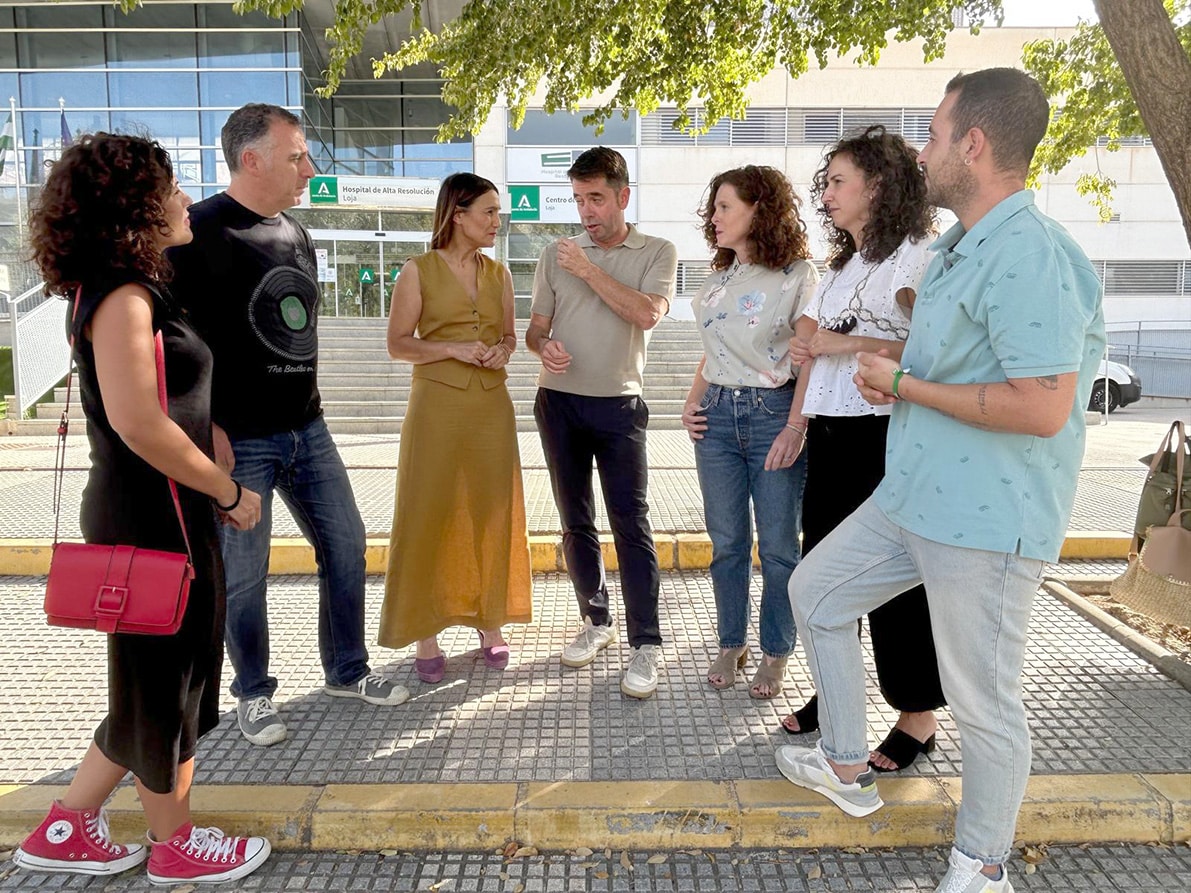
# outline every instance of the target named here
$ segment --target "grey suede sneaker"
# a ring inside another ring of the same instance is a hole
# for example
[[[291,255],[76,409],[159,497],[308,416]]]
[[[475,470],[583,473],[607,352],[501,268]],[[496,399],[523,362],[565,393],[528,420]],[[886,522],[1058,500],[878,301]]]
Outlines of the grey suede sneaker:
[[[237,717],[239,727],[243,735],[250,743],[260,746],[268,746],[284,741],[288,733],[285,725],[270,698],[265,696],[238,700]]]
[[[324,691],[329,695],[337,697],[355,698],[377,706],[395,706],[405,702],[410,696],[408,689],[374,673],[369,673],[355,682],[345,685],[337,685],[325,684]]]

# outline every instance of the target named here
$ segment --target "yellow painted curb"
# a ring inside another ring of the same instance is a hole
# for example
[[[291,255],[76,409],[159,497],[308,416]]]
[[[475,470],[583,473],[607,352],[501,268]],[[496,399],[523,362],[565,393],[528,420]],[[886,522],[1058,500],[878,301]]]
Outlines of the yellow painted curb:
[[[481,851],[499,847],[514,838],[515,808],[518,788],[516,784],[400,784],[396,785],[327,785],[319,799],[312,815],[309,848],[315,850],[360,849],[446,850]]]
[[[565,782],[528,784],[516,810],[518,841],[546,850],[562,850],[585,846],[592,848],[643,849],[724,848],[735,844],[737,809],[733,792],[728,783],[699,781],[647,781],[643,782]]]
[[[654,533],[660,568],[688,570],[709,568],[713,551],[707,533]],[[0,543],[0,575],[46,575],[51,555],[51,542],[47,539],[2,539]],[[1127,557],[1130,538],[1118,532],[1071,532],[1065,540],[1061,555],[1067,559],[1122,559]],[[316,569],[313,549],[302,537],[272,539],[269,567],[269,574],[314,574]],[[533,535],[529,539],[532,571],[538,573],[565,570],[559,535]],[[383,537],[369,537],[366,542],[366,566],[368,574],[384,574],[387,569],[389,540]],[[619,568],[611,534],[601,534],[600,543],[606,569],[613,572]],[[754,543],[753,566],[760,566]]]
[[[1124,559],[1128,557],[1131,536],[1123,534],[1118,531],[1075,531],[1067,534],[1059,556],[1064,559],[1083,559],[1087,560]]]
[[[192,801],[197,823],[219,825],[232,834],[265,834],[277,850],[373,850],[491,852],[512,839],[548,852],[585,847],[641,850],[746,847],[932,846],[952,840],[960,785],[958,778],[900,778],[878,782],[886,807],[863,820],[849,817],[822,798],[782,781],[679,781],[287,786],[269,785],[195,786]],[[1181,842],[1191,840],[1191,774],[1106,774],[1031,778],[1014,838],[1032,843]],[[0,849],[15,846],[41,821],[51,800],[66,791],[58,785],[0,786]],[[108,806],[115,840],[137,840],[144,834],[144,820],[133,788],[121,787]]]

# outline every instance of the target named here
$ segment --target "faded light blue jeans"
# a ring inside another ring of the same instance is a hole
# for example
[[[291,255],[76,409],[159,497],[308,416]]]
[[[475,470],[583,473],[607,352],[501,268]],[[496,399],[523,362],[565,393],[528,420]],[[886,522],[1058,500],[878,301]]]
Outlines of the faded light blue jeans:
[[[272,500],[275,489],[289,508],[303,534],[315,549],[319,585],[318,640],[326,682],[335,685],[353,684],[369,672],[368,655],[364,641],[365,530],[343,462],[321,416],[303,428],[262,437],[233,440],[235,479],[261,496],[261,521],[250,531],[238,531],[226,525],[221,527],[221,544],[227,579],[226,647],[236,675],[231,686],[232,695],[242,699],[274,695],[278,682],[269,673],[269,639],[266,588],[271,536]]]
[[[1015,555],[954,546],[923,539],[891,522],[871,497],[810,552],[789,580],[789,595],[819,696],[823,751],[839,764],[867,762],[865,674],[856,620],[918,583],[925,583],[942,686],[961,735],[963,796],[956,823],[956,847],[970,857],[989,865],[1005,863],[1013,843],[1016,820],[1030,771],[1031,748],[1020,686],[1030,610],[1043,573],[1044,562]]]
[[[774,658],[787,657],[794,650],[796,631],[786,586],[800,556],[801,499],[805,483],[805,458],[802,454],[791,467],[769,471],[764,470],[767,453],[787,422],[793,394],[792,384],[773,389],[711,385],[702,401],[707,428],[702,439],[694,441],[698,477],[703,498],[705,519],[713,550],[710,572],[716,603],[719,647],[736,649],[747,644],[753,535],[752,515],[755,515],[762,580],[758,635],[763,653]]]

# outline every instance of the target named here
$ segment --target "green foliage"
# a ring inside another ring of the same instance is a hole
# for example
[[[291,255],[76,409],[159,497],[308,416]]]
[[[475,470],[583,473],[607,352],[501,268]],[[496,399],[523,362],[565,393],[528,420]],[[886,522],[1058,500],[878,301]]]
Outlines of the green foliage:
[[[1148,136],[1148,131],[1100,24],[1080,23],[1073,37],[1067,40],[1039,40],[1023,47],[1023,67],[1037,79],[1052,102],[1055,114],[1044,140],[1035,155],[1030,178],[1035,182],[1042,172],[1057,173],[1074,159],[1082,156],[1102,137],[1107,137],[1106,151],[1118,151],[1122,138]],[[1111,217],[1114,180],[1097,171],[1082,173],[1077,180],[1076,190],[1090,200],[1104,222]],[[1191,54],[1191,0],[1166,0],[1165,4],[1184,48]]]
[[[574,110],[592,96],[600,103],[584,120],[597,126],[615,113],[635,109],[645,115],[663,102],[674,102],[682,112],[696,104],[707,109],[701,125],[708,127],[724,116],[742,118],[746,107],[745,90],[780,63],[795,77],[805,73],[812,57],[821,68],[833,55],[852,56],[860,64],[875,64],[889,41],[922,40],[926,61],[941,57],[956,9],[965,11],[975,32],[984,21],[1000,20],[1000,0],[604,0],[471,0],[458,18],[435,33],[421,26],[420,3],[409,0],[336,0],[336,22],[326,33],[331,49],[323,95],[334,93],[350,59],[360,52],[365,30],[385,17],[412,10],[414,34],[395,52],[373,61],[376,76],[422,63],[433,63],[447,80],[442,97],[458,111],[438,132],[442,140],[478,132],[497,100],[505,98],[513,125],[520,125],[530,97],[542,85],[547,111]],[[300,8],[303,0],[236,0],[235,9],[280,16]],[[684,113],[676,126],[691,130],[692,119]],[[117,0],[132,5],[140,0]]]

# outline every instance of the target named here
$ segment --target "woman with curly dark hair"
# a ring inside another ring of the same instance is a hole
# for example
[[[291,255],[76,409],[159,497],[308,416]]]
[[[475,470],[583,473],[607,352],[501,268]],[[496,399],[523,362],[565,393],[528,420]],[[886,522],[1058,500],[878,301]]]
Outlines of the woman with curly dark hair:
[[[250,873],[267,858],[270,848],[265,838],[228,837],[216,828],[195,828],[191,822],[189,800],[197,739],[218,724],[219,677],[223,659],[224,577],[218,544],[216,508],[226,524],[248,530],[260,519],[260,497],[241,486],[213,463],[210,409],[211,354],[186,321],[162,283],[168,269],[162,251],[191,240],[187,209],[190,201],[174,179],[169,156],[158,143],[136,137],[99,133],[80,137],[52,167],[30,219],[32,254],[44,277],[46,291],[72,301],[68,327],[93,461],[82,497],[81,526],[86,542],[183,553],[188,538],[195,572],[181,629],[173,636],[118,634],[108,635],[108,710],[66,793],[14,854],[14,862],[26,870],[113,875],[148,861],[149,880],[158,884],[230,880]],[[103,805],[116,786],[131,771],[149,828],[148,845],[112,843]],[[156,355],[159,343],[164,357],[169,413],[159,405]],[[185,527],[185,539],[167,480],[175,480]]]
[[[732,687],[746,660],[753,533],[749,505],[751,499],[757,530],[762,578],[758,637],[763,654],[749,688],[751,698],[774,698],[782,689],[786,662],[795,645],[795,627],[786,585],[799,559],[800,504],[805,466],[799,458],[806,429],[793,413],[794,375],[787,346],[797,320],[812,293],[819,274],[809,261],[806,231],[799,214],[800,202],[787,178],[776,169],[751,165],[719,174],[710,183],[706,205],[700,210],[704,237],[714,253],[713,271],[693,300],[705,351],[685,402],[682,420],[694,445],[706,524],[713,548],[711,574],[716,603],[719,654],[708,671],[707,682],[716,689]]]
[[[899,359],[907,336],[916,289],[931,255],[926,246],[933,229],[933,214],[915,152],[901,137],[877,125],[833,145],[815,176],[812,194],[818,204],[831,248],[827,273],[797,326],[790,346],[792,358],[802,366],[794,402],[807,427],[806,446],[807,480],[803,503],[803,554],[807,553],[870,496],[884,475],[885,446],[890,407],[875,407],[862,398],[852,379],[857,370],[856,352],[884,350]],[[932,751],[937,724],[933,711],[945,703],[940,684],[925,593],[920,585],[868,615],[880,691],[900,715],[897,725],[869,757],[878,772],[907,768],[920,754]],[[817,697],[783,721],[783,728],[796,735],[818,729]]]

